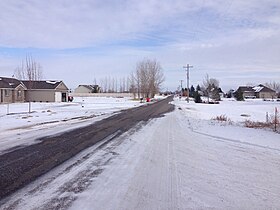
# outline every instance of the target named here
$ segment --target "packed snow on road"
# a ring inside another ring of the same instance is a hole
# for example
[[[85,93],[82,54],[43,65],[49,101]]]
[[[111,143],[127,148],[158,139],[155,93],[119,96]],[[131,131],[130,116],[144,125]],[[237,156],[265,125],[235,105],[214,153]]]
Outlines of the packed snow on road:
[[[270,130],[245,128],[242,123],[245,119],[265,121],[267,112],[272,113],[275,108],[280,108],[278,102],[250,101],[240,102],[223,100],[220,104],[196,104],[192,102],[188,103],[184,100],[176,98],[172,103],[176,106],[175,110],[158,119],[154,119],[146,123],[141,123],[133,129],[111,141],[113,135],[99,144],[87,149],[19,191],[15,193],[3,202],[2,208],[21,209],[159,209],[280,209],[280,135]],[[211,119],[221,115],[225,115],[232,121],[228,122],[219,122]]]
[[[54,135],[68,130],[87,125],[116,113],[123,109],[126,109],[143,105],[131,98],[96,97],[75,97],[74,102],[68,103],[31,103],[31,113],[29,113],[29,103],[0,104],[0,131],[1,129],[0,138],[0,153],[10,148],[25,145],[33,144],[35,139],[45,136]]]

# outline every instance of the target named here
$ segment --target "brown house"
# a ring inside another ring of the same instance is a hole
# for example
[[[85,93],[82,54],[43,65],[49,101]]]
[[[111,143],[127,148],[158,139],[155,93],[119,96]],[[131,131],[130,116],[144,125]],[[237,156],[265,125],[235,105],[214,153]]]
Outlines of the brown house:
[[[260,84],[260,85],[254,87],[250,86],[241,86],[235,91],[242,93],[243,97],[243,98],[247,99],[250,98],[254,98],[271,99],[276,98],[276,91],[273,90],[265,86]]]
[[[268,99],[272,99],[277,98],[277,96],[276,91],[273,90],[265,86],[260,84],[260,85],[257,86],[252,89],[256,92],[255,93],[257,98]]]
[[[67,102],[68,100],[68,90],[69,90],[65,84],[61,81],[22,81],[25,86],[27,87],[26,94],[26,101],[37,102]]]
[[[256,98],[256,96],[255,91],[254,91],[252,86],[241,86],[235,91],[241,93],[242,93],[243,98],[247,99],[250,98]]]
[[[25,92],[27,89],[25,85],[20,81],[16,79],[12,78],[0,77],[0,103],[7,103],[24,102],[25,100]]]

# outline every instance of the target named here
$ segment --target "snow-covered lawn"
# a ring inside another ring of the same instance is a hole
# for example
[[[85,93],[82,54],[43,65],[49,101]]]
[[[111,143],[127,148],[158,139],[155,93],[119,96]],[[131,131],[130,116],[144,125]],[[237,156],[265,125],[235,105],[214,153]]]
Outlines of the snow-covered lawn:
[[[253,99],[239,102],[232,99],[224,99],[218,104],[197,104],[193,102],[188,103],[184,100],[180,100],[175,97],[174,104],[181,109],[182,114],[188,117],[189,127],[193,132],[208,136],[212,136],[224,139],[251,144],[259,144],[264,147],[280,149],[280,134],[276,134],[270,129],[256,129],[244,127],[244,121],[247,120],[265,122],[266,120],[266,113],[267,111],[269,116],[274,114],[275,108],[280,111],[280,102],[265,101]],[[219,122],[212,119],[222,115],[227,116],[232,122]],[[278,123],[278,130],[280,130],[280,126]],[[280,113],[277,114],[280,118]]]
[[[279,209],[280,205],[280,135],[269,130],[251,129],[240,126],[238,122],[243,120],[240,114],[248,114],[254,120],[261,120],[263,113],[275,107],[276,103],[252,102],[244,103],[225,101],[218,105],[201,105],[175,99],[176,109],[164,117],[152,120],[142,127],[140,122],[138,129],[129,131],[100,148],[96,145],[86,150],[18,192],[6,201],[3,207],[12,207],[16,209],[54,209],[58,208],[83,209],[205,209]],[[222,124],[211,120],[211,118],[224,113],[233,120],[234,124]],[[262,108],[261,112],[256,108]]]
[[[31,109],[32,113],[28,114],[29,107],[29,103],[0,104],[0,152],[9,148],[25,144],[32,144],[36,138],[52,135],[71,129],[89,124],[101,119],[121,110],[142,105],[139,101],[135,101],[130,98],[95,97],[75,97],[74,102],[70,103],[31,103]],[[8,111],[9,115],[6,115]]]
[[[217,116],[225,115],[231,120],[236,123],[241,122],[245,122],[243,121],[248,120],[266,122],[266,112],[270,117],[274,113],[276,106],[280,112],[280,101],[264,101],[260,99],[248,99],[245,101],[238,101],[231,99],[223,98],[220,104],[206,104],[200,103],[197,104],[192,101],[189,104],[185,103],[185,99],[180,100],[176,97],[177,104],[188,109],[188,113],[195,117],[199,119],[206,119],[208,120]]]

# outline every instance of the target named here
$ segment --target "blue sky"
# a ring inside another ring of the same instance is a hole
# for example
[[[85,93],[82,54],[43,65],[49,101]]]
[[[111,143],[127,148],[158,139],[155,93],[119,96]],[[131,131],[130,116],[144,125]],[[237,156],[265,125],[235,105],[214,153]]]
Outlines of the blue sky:
[[[0,0],[0,76],[12,76],[16,67],[21,64],[21,60],[25,58],[26,54],[31,54],[42,65],[45,79],[52,79],[63,80],[70,88],[74,88],[79,84],[88,84],[107,76],[119,78],[129,75],[131,71],[135,70],[136,63],[145,58],[157,59],[161,63],[166,79],[162,89],[174,90],[180,85],[179,80],[185,79],[184,64],[189,63],[195,67],[191,71],[191,84],[201,84],[206,74],[219,80],[223,89],[235,88],[240,85],[263,83],[273,81],[280,82],[280,0],[195,0],[167,0],[163,1],[155,0],[120,0],[116,1],[110,0],[58,0],[42,1],[28,0],[24,1],[16,0]]]

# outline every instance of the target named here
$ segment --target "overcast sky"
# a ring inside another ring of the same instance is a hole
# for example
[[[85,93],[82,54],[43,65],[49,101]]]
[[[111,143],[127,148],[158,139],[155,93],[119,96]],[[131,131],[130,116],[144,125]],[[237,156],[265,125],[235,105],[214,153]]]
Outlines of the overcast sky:
[[[188,63],[194,66],[191,70],[190,77],[190,83],[195,85],[200,84],[207,73],[210,77],[218,79],[223,89],[236,88],[240,85],[265,83],[271,81],[280,82],[280,0],[150,0],[50,0],[46,1],[28,0],[0,0],[0,76],[12,76],[16,67],[20,65],[26,54],[30,54],[42,65],[45,79],[63,80],[69,88],[74,88],[79,84],[93,84],[94,78],[99,79],[108,76],[118,78],[126,76],[135,69],[136,63],[145,58],[157,59],[161,63],[166,79],[163,88],[170,90],[177,89],[181,79],[185,80],[185,73],[183,66]]]

